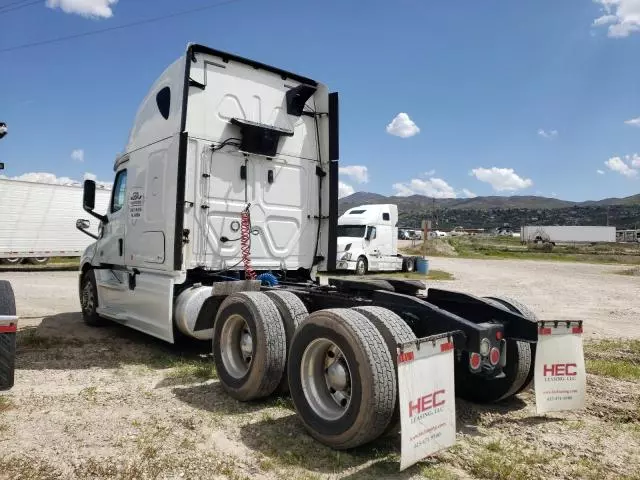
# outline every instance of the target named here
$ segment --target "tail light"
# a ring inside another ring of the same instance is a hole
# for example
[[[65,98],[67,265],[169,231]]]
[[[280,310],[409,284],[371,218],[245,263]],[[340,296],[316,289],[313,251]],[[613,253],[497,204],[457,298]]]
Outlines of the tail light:
[[[492,366],[494,366],[498,364],[500,360],[500,353],[499,349],[495,347],[491,349],[489,357],[489,360]]]
[[[481,357],[479,353],[473,352],[474,353],[470,353],[469,359],[469,363],[470,367],[472,370],[476,370],[480,368],[481,362]]]

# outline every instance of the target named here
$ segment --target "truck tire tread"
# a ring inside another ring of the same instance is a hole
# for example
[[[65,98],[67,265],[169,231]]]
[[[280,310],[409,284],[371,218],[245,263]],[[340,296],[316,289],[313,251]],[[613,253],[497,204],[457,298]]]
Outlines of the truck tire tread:
[[[285,368],[286,352],[286,334],[282,319],[275,304],[268,296],[261,292],[239,292],[228,296],[222,303],[217,313],[214,325],[213,340],[213,352],[215,365],[222,385],[229,395],[240,401],[248,401],[265,397],[273,393],[279,385]],[[238,311],[247,316],[243,317],[249,328],[253,330],[252,337],[254,348],[254,355],[248,371],[244,377],[236,381],[226,372],[221,356],[220,335],[227,313],[233,313]]]
[[[415,341],[417,338],[411,329],[400,316],[390,310],[382,307],[372,306],[354,307],[353,309],[368,318],[382,335],[392,358],[397,382],[397,344]],[[389,425],[383,435],[399,433],[400,425],[400,414],[398,396],[396,392],[396,402],[392,419]]]
[[[285,368],[279,385],[276,391],[283,394],[289,393],[287,366],[287,362],[288,354],[292,339],[298,327],[309,315],[307,308],[300,298],[291,292],[285,291],[272,290],[264,292],[275,304],[281,316],[285,331],[286,349]]]
[[[397,396],[396,378],[392,358],[382,335],[364,315],[351,309],[328,309],[314,312],[300,326],[293,339],[289,361],[289,380],[292,399],[297,412],[303,423],[311,435],[324,444],[336,449],[347,449],[357,447],[375,439],[382,435],[392,419]],[[316,338],[327,338],[338,343],[344,353],[348,346],[351,352],[345,354],[351,368],[355,368],[351,375],[361,381],[351,385],[353,398],[359,398],[360,402],[349,407],[348,412],[337,420],[331,422],[323,420],[313,412],[306,399],[301,383],[300,367],[302,356],[307,346]]]
[[[537,321],[538,317],[532,309],[520,301],[507,296],[492,296],[487,298],[499,302],[504,306],[530,320]],[[515,395],[530,388],[533,382],[535,369],[534,363],[537,343],[530,343],[531,365],[530,370],[522,386],[518,388],[516,392],[512,395]]]
[[[104,326],[106,324],[106,320],[99,316],[97,312],[98,302],[97,283],[96,285],[95,271],[92,269],[88,269],[82,276],[82,281],[80,291],[82,314],[84,322],[88,325],[94,327]],[[91,309],[87,310],[82,306],[82,299],[83,291],[86,285],[86,282],[90,282],[93,296],[93,305]]]
[[[16,339],[16,333],[0,334],[0,391],[11,389],[14,383],[15,365]],[[11,285],[8,281],[0,280],[0,315],[15,316],[16,314],[15,296]]]

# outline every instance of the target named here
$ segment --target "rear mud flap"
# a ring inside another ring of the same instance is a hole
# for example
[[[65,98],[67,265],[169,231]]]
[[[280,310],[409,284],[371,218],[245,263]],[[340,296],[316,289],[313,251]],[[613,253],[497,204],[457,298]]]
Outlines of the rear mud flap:
[[[401,452],[400,471],[404,470],[422,459],[454,444],[456,433],[456,421],[454,381],[454,346],[452,334],[448,333],[424,338],[398,345],[398,381],[401,423]]]
[[[534,382],[535,390],[537,413],[542,414],[548,412],[583,409],[585,402],[586,376],[582,338],[582,321],[540,321],[538,325],[539,336],[536,350]]]

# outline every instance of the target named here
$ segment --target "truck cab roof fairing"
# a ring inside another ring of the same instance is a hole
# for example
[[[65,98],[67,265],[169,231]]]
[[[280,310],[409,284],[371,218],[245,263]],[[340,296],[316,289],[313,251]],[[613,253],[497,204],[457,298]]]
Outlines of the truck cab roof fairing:
[[[190,43],[187,48],[187,56],[194,60],[194,53],[202,53],[217,56],[221,58],[226,63],[231,60],[252,66],[257,69],[263,69],[281,75],[283,79],[289,78],[308,85],[317,86],[319,83],[311,79],[282,69],[265,64],[230,53],[214,49],[200,44]]]

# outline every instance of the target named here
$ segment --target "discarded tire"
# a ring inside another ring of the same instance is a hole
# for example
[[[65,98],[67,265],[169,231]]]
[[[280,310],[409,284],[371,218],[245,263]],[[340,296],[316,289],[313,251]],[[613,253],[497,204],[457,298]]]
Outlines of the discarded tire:
[[[477,403],[491,403],[501,401],[513,396],[525,388],[533,375],[534,363],[534,351],[529,343],[515,340],[507,340],[506,347],[506,365],[503,369],[504,377],[491,379],[470,372],[468,368],[469,358],[467,352],[463,352],[455,366],[455,385],[457,396]],[[486,299],[506,307],[504,299],[497,300],[502,297],[488,297]]]
[[[299,417],[311,435],[324,444],[336,449],[347,449],[362,445],[380,436],[389,425],[393,416],[396,399],[397,384],[393,361],[382,335],[363,314],[349,309],[328,309],[314,312],[300,325],[293,338],[289,354],[289,385],[292,400]]]
[[[504,296],[494,296],[486,298],[498,302],[512,311],[521,315],[526,318],[537,322],[538,318],[536,314],[527,306],[521,302],[510,297]],[[514,395],[528,389],[531,385],[533,381],[535,369],[535,363],[534,365],[537,343],[528,343],[531,353],[531,366],[528,374],[523,384],[514,394]]]
[[[366,306],[364,307],[355,307],[354,310],[366,316],[373,324],[381,334],[384,339],[393,361],[394,365],[394,370],[397,380],[397,345],[418,339],[410,328],[399,315],[385,308],[373,306]],[[396,400],[392,419],[384,434],[397,433],[400,427],[400,414],[399,407],[398,394],[396,391]]]
[[[0,390],[7,390],[13,387],[14,383],[15,370],[16,336],[16,332],[8,332],[6,333],[0,333]],[[14,293],[10,283],[7,281],[0,281],[0,316],[16,316],[16,310]]]
[[[234,398],[241,401],[247,401],[265,397],[273,393],[281,381],[285,367],[286,355],[286,335],[282,319],[274,302],[262,292],[242,292],[230,295],[222,303],[216,316],[213,332],[213,356],[218,375],[223,388]]]
[[[280,314],[284,326],[286,339],[286,349],[287,355],[289,350],[293,336],[299,325],[307,318],[309,314],[307,309],[303,302],[293,293],[286,291],[281,291],[273,290],[264,292],[275,304]],[[287,368],[287,364],[285,359],[285,369],[280,382],[276,391],[284,394],[289,393]]]
[[[90,326],[101,326],[105,324],[105,320],[98,315],[97,310],[99,304],[98,299],[95,271],[90,269],[82,275],[79,294],[80,298],[80,302],[83,319],[86,324]]]

